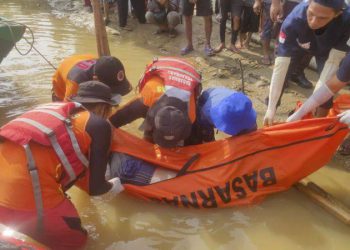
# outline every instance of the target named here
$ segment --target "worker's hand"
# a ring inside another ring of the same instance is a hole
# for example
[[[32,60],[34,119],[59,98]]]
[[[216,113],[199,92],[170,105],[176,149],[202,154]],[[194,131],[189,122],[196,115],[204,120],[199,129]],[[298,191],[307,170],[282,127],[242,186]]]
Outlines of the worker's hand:
[[[286,122],[292,122],[301,120],[302,116],[299,111],[300,111],[300,109],[296,111],[292,114],[292,115],[287,118]]]
[[[346,110],[348,111],[345,111],[340,114],[339,113],[337,117],[340,117],[339,121],[342,123],[346,124],[350,129],[350,110]]]
[[[268,109],[265,114],[263,122],[264,127],[265,126],[269,126],[273,125],[273,122],[275,114],[275,110]]]
[[[281,5],[280,3],[276,5],[272,4],[270,10],[270,17],[273,22],[275,22],[280,21],[283,17],[283,12],[282,3]]]
[[[119,193],[123,191],[124,189],[123,185],[121,183],[120,179],[117,177],[110,179],[108,182],[113,185],[112,186],[111,189],[107,192],[103,194],[98,196],[94,196],[93,199],[101,201],[107,201],[107,202],[111,200],[116,197]]]
[[[255,14],[259,15],[261,11],[262,4],[261,0],[255,0],[253,7],[253,12],[254,10]]]

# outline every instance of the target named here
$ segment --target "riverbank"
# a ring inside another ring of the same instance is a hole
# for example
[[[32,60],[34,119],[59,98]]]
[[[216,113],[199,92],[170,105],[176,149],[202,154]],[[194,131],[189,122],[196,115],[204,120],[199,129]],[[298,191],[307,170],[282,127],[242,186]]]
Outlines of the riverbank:
[[[193,17],[193,39],[195,51],[185,56],[189,60],[193,62],[202,73],[203,77],[203,84],[204,88],[221,85],[238,90],[244,90],[247,95],[252,99],[254,106],[258,114],[258,126],[262,127],[262,119],[266,110],[266,106],[264,102],[265,97],[268,96],[269,84],[272,73],[272,66],[265,66],[260,63],[262,49],[260,45],[255,43],[251,43],[250,49],[243,49],[238,53],[233,53],[227,49],[212,57],[205,57],[203,50],[205,40],[203,22],[202,18],[198,17]],[[150,51],[155,56],[180,56],[179,51],[186,43],[183,23],[177,26],[178,35],[174,38],[169,38],[167,34],[154,35],[156,27],[150,24],[139,24],[135,18],[129,16],[128,21],[128,25],[134,30],[130,31],[118,29],[117,20],[117,14],[112,9],[109,14],[111,21],[107,28],[110,46],[118,46],[124,41],[130,41],[136,46],[144,48]],[[82,27],[86,27],[89,31],[93,32],[94,28],[93,19],[93,14],[88,12],[83,6],[83,0],[72,1],[68,0],[48,0],[49,4],[53,8],[52,13],[59,18],[67,18],[76,25]],[[304,101],[312,92],[312,90],[302,88],[293,83],[285,90],[282,100],[282,103],[277,112],[276,117],[276,121],[284,121],[287,117],[289,112],[294,109],[297,101]],[[219,44],[219,25],[213,21],[212,44],[213,48]],[[348,163],[345,157],[335,155],[336,165],[341,165],[350,166],[350,159]],[[317,73],[307,69],[306,74],[307,78],[315,84],[318,78]],[[230,35],[228,31],[226,37],[228,42]],[[240,66],[240,61],[243,69],[243,75]],[[141,75],[142,72],[135,72],[135,74]]]

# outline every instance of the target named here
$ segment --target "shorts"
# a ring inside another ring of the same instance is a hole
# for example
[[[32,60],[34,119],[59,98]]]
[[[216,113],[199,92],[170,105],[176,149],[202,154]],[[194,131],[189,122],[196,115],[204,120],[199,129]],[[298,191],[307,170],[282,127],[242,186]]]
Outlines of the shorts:
[[[270,12],[271,4],[265,3],[263,3],[263,9],[262,13],[263,17],[263,25],[261,35],[261,39],[264,40],[269,40],[272,38],[273,24],[273,23],[270,17]]]
[[[196,16],[210,16],[213,14],[212,1],[210,0],[197,0],[197,2],[196,4],[192,4],[188,1],[190,0],[182,0],[182,5],[183,3],[182,10],[182,14],[185,16],[193,16],[194,12],[194,5],[196,5]]]
[[[243,9],[241,17],[241,25],[240,30],[242,33],[251,32],[258,32],[259,30],[259,23],[260,19],[258,15],[255,14],[252,7],[243,6]]]
[[[141,186],[150,184],[154,173],[156,169],[156,167],[144,161],[128,155],[126,154],[114,152],[111,157],[109,168],[110,166],[109,173],[109,178],[119,177],[122,184],[132,184]]]
[[[52,249],[65,249],[69,250],[80,249],[86,244],[87,238],[87,233],[82,227],[80,218],[74,206],[70,200],[66,199],[56,207],[44,210],[43,226],[43,230],[39,231],[36,230],[37,222],[37,216],[36,211],[24,211],[16,210],[0,206],[0,223],[1,223],[15,230],[28,236]]]
[[[242,12],[243,2],[242,0],[220,0],[220,5],[221,13],[225,13],[225,14],[229,12],[231,13],[231,17],[232,16],[240,17]]]

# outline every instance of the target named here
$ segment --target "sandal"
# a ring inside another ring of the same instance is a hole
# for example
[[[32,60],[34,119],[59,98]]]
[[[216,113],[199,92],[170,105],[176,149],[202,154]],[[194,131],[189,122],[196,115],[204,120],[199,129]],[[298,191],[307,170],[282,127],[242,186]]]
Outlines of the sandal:
[[[204,52],[206,56],[213,56],[215,53],[213,49],[209,46],[207,46],[204,48]]]
[[[345,155],[343,156],[350,155],[350,137],[347,137],[342,143],[339,147],[337,151],[340,155]]]
[[[180,55],[185,55],[193,51],[194,50],[192,46],[187,46],[183,48],[182,48],[180,52],[182,54]]]

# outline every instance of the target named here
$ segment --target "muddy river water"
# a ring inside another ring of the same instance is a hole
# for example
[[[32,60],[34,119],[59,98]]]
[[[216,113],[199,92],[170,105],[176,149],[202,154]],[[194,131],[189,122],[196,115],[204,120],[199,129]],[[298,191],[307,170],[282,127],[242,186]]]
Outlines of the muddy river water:
[[[144,202],[122,194],[113,201],[106,203],[98,199],[93,201],[78,189],[72,188],[69,193],[81,216],[85,227],[89,234],[87,249],[177,249],[205,250],[210,249],[326,249],[350,249],[349,243],[350,227],[344,224],[315,204],[301,193],[293,188],[288,191],[267,197],[261,204],[236,208],[205,210],[190,210]],[[0,0],[0,15],[28,25],[34,32],[36,48],[57,66],[64,57],[77,53],[96,53],[95,36],[85,28],[74,25],[70,19],[52,10],[44,0]],[[38,103],[48,102],[50,98],[51,78],[54,71],[34,50],[24,57],[20,55],[14,49],[0,66],[0,126]],[[129,80],[136,83],[145,65],[153,56],[152,51],[129,40],[118,37],[110,37],[110,46],[112,54],[117,56],[124,62]],[[350,173],[331,163],[309,177],[350,207]],[[137,123],[126,127],[129,131],[137,133]],[[24,51],[29,47],[23,41],[18,44],[18,48]],[[128,95],[126,100],[132,97],[133,93]]]

